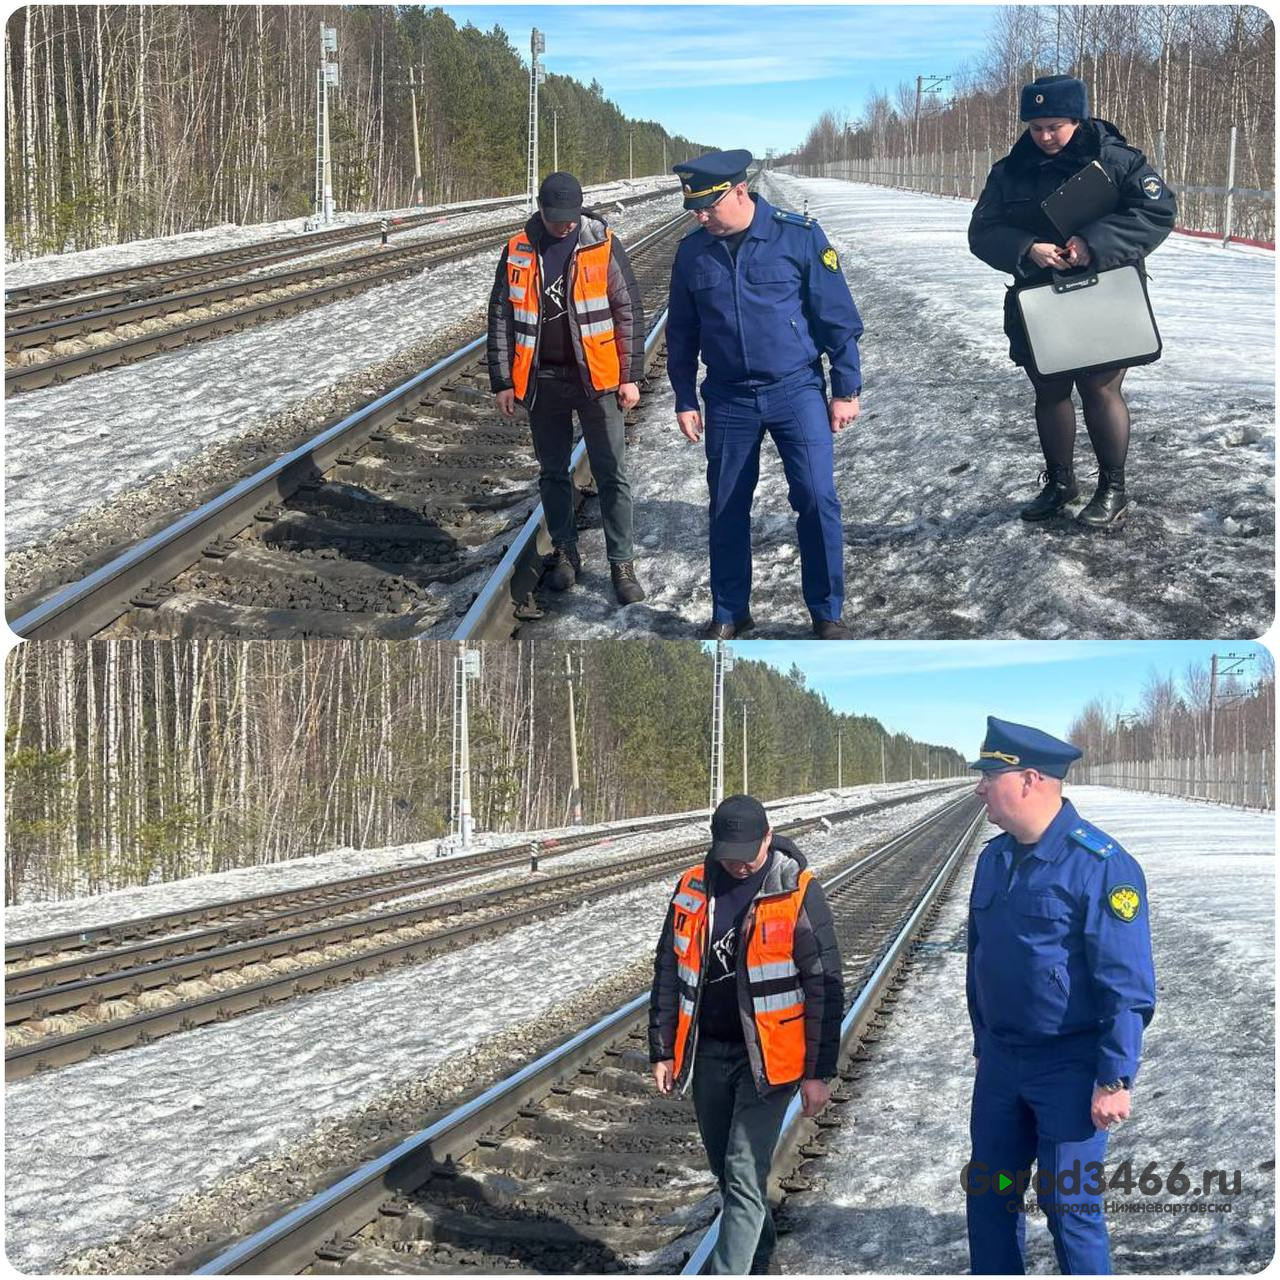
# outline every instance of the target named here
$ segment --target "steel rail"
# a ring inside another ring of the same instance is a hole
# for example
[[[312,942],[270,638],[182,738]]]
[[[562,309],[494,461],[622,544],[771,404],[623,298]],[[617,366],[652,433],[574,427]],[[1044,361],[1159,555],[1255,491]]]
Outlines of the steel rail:
[[[438,255],[449,257],[482,249],[512,234],[524,223],[515,223],[411,243],[384,252],[375,247],[355,257],[332,258],[304,266],[257,275],[250,278],[179,292],[170,292],[64,318],[52,319],[5,331],[5,352],[35,348],[120,325],[154,318],[306,282],[321,277],[366,272],[353,280],[326,285],[276,300],[280,304],[325,299],[331,291],[359,282],[373,287]],[[97,349],[68,359],[80,360],[136,346],[140,339]],[[260,305],[215,317],[224,322],[252,317],[263,309]],[[7,369],[6,376],[65,363],[59,359]],[[166,333],[190,333],[207,321],[176,327]],[[368,271],[371,266],[386,269]]]
[[[398,1196],[408,1194],[429,1177],[434,1167],[461,1159],[484,1134],[510,1124],[531,1099],[541,1097],[601,1053],[627,1038],[648,1005],[648,993],[642,993],[526,1066],[283,1215],[195,1268],[191,1274],[296,1274],[314,1265],[316,1246],[321,1239],[340,1241],[376,1218],[381,1205]],[[949,802],[830,880],[832,887],[955,811],[958,802]]]
[[[546,858],[623,836],[659,831],[700,821],[698,816],[683,816],[648,822],[634,822],[600,831],[529,839],[510,845],[445,859],[426,859],[380,872],[367,873],[241,897],[219,900],[175,911],[115,921],[102,925],[27,938],[5,945],[6,964],[82,945],[115,944],[231,916],[239,916],[317,897],[326,897],[412,878],[432,867],[447,875],[456,870],[471,874],[502,866],[504,859],[527,853],[532,843],[538,843]]]
[[[162,282],[167,277],[151,278],[167,269],[221,264],[232,265],[253,260],[253,255],[276,246],[293,250],[299,255],[331,245],[369,238],[379,233],[380,221],[371,221],[333,229],[246,243],[232,248],[172,257],[106,271],[45,281],[7,289],[4,296],[5,306],[40,299],[64,299],[75,290],[144,278],[148,286]],[[391,220],[391,232],[400,231],[476,211],[495,210],[527,200],[527,195],[522,195],[441,207],[418,214],[412,214]],[[680,188],[671,187],[609,200],[610,204],[630,205],[676,193]]]
[[[259,509],[289,496],[307,481],[317,479],[334,466],[340,454],[358,445],[409,405],[458,374],[482,350],[486,339],[480,335],[397,387],[351,413],[316,436],[115,557],[76,582],[62,587],[8,621],[12,630],[24,639],[85,638],[109,624],[127,609],[128,597],[157,580],[172,578],[197,561],[206,545],[247,526]],[[641,252],[664,237],[688,215],[683,212],[629,247],[631,253]]]
[[[6,334],[54,320],[64,319],[93,310],[104,310],[167,294],[177,289],[217,279],[228,274],[238,274],[326,249],[373,239],[379,235],[379,225],[362,223],[359,232],[342,235],[328,242],[299,245],[293,241],[286,247],[247,258],[231,259],[224,263],[150,279],[144,278],[122,287],[66,297],[5,311]],[[388,235],[395,235],[446,221],[451,215],[432,214],[392,220]]]
[[[924,892],[918,904],[897,934],[886,947],[877,966],[842,1019],[840,1035],[842,1058],[851,1053],[874,1014],[894,973],[971,844],[985,817],[985,811],[979,808]],[[782,1168],[794,1159],[815,1128],[813,1120],[803,1116],[801,1100],[798,1093],[789,1104],[774,1154],[770,1180],[774,1190]],[[723,1215],[718,1212],[680,1272],[686,1275],[700,1274],[718,1239]],[[956,808],[970,801],[967,795],[956,802]]]

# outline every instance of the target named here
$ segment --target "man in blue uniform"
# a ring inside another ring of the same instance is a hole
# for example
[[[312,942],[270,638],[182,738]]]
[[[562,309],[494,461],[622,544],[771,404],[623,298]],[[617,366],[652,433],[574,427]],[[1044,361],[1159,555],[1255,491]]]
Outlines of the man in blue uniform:
[[[834,249],[813,219],[776,209],[747,191],[748,150],[710,153],[673,168],[683,183],[684,207],[696,213],[701,227],[683,240],[673,266],[666,333],[669,377],[675,392],[679,430],[694,444],[704,436],[696,384],[699,354],[708,369],[703,386],[710,521],[710,568],[713,616],[703,635],[717,640],[743,636],[753,628],[749,607],[752,574],[750,517],[763,435],[770,433],[781,456],[797,521],[803,594],[819,639],[851,638],[841,619],[844,593],[842,517],[833,478],[833,436],[858,418],[861,381],[857,343],[863,328]],[[833,397],[828,406],[821,353],[829,356]]]
[[[1004,830],[978,855],[969,910],[967,991],[977,1067],[971,1114],[972,1157],[964,1173],[971,1269],[974,1274],[1023,1274],[1024,1193],[1034,1185],[1063,1274],[1111,1273],[1103,1206],[1103,1162],[1109,1130],[1129,1117],[1143,1034],[1156,1005],[1145,880],[1137,862],[1109,836],[1081,818],[1062,792],[1062,780],[1081,750],[1036,729],[988,716],[986,737],[974,769],[982,772],[976,794],[986,802],[988,819]]]

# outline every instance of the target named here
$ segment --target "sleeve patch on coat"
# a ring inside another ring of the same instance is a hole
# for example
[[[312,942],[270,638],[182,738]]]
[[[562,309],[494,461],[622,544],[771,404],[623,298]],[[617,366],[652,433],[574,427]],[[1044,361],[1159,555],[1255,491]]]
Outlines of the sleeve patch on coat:
[[[1108,897],[1108,905],[1113,914],[1124,923],[1132,922],[1137,916],[1141,906],[1141,898],[1136,887],[1129,885],[1119,885],[1111,890]]]
[[[821,259],[823,264],[826,268],[834,273],[839,272],[839,262],[836,250],[832,247],[828,246],[821,254]]]
[[[1146,196],[1150,199],[1155,200],[1159,199],[1164,195],[1164,189],[1161,180],[1155,174],[1150,174],[1142,180],[1142,188]]]

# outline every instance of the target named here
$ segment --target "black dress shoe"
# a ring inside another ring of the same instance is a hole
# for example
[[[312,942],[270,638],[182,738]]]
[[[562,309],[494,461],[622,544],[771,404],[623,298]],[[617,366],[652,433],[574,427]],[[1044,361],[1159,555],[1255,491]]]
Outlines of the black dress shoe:
[[[1040,494],[1021,510],[1020,515],[1023,520],[1035,522],[1047,519],[1058,513],[1066,504],[1078,496],[1080,490],[1074,478],[1072,468],[1050,464],[1042,476],[1045,482]]]
[[[754,629],[754,622],[749,614],[732,622],[726,623],[712,621],[706,625],[701,634],[701,638],[711,640],[728,640],[736,638],[746,638],[747,633]]]
[[[1092,529],[1115,528],[1123,524],[1129,505],[1125,495],[1124,469],[1109,470],[1104,468],[1100,470],[1098,487],[1090,502],[1080,511],[1076,518],[1081,525]]]
[[[813,631],[816,638],[820,640],[853,640],[853,633],[841,620],[813,619]]]

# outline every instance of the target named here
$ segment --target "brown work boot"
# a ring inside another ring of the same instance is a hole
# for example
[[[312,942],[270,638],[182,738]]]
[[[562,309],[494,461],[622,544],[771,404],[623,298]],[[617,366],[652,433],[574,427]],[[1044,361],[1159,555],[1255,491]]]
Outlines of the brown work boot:
[[[633,560],[611,562],[610,568],[612,584],[618,604],[626,606],[646,599],[644,589],[638,581]]]

